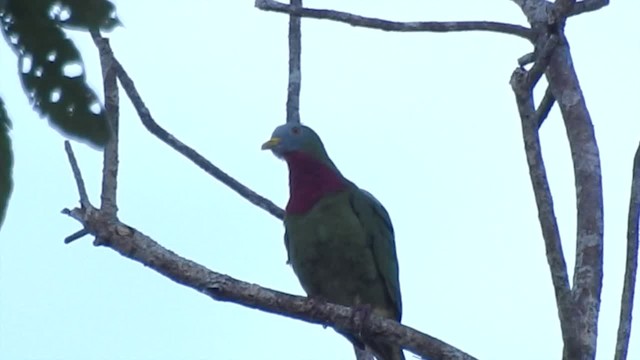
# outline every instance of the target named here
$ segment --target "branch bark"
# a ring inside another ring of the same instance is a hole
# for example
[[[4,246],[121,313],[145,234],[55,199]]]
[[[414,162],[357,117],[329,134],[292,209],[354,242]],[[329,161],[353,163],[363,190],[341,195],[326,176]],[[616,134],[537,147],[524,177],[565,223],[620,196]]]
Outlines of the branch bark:
[[[627,250],[624,281],[623,289],[621,297],[621,304],[615,354],[614,360],[625,360],[627,356],[630,338],[632,323],[632,317],[638,261],[638,232],[640,212],[640,145],[639,145],[634,158],[630,199],[628,215],[627,244]]]
[[[286,119],[287,123],[292,122],[299,124],[301,122],[299,108],[300,110],[301,75],[301,20],[299,16],[295,15],[290,15],[288,41],[289,39],[289,63],[288,90],[286,106]],[[295,8],[302,8],[302,0],[291,0],[291,6]]]
[[[518,67],[512,75],[510,83],[514,92],[521,120],[523,137],[529,172],[538,211],[538,216],[545,245],[547,259],[553,284],[564,344],[574,342],[571,338],[574,332],[572,325],[572,301],[568,273],[562,246],[561,239],[554,209],[553,202],[542,155],[532,91],[530,84],[530,77],[524,69]]]
[[[357,15],[339,11],[298,7],[272,0],[255,0],[255,6],[262,10],[289,14],[307,18],[324,19],[345,23],[354,26],[381,30],[385,31],[406,32],[449,32],[472,31],[487,31],[518,36],[529,40],[533,40],[533,34],[531,29],[518,25],[488,21],[432,22],[398,22],[367,17]]]
[[[544,0],[513,0],[521,7],[532,27],[536,32],[536,50],[547,47],[553,38],[557,36],[558,44],[554,46],[548,59],[548,66],[539,66],[545,72],[551,94],[558,104],[562,114],[571,150],[575,179],[577,212],[576,260],[574,270],[573,286],[571,292],[571,313],[563,315],[568,324],[563,324],[562,305],[558,303],[565,347],[564,352],[564,359],[594,359],[596,353],[598,322],[603,271],[603,207],[601,173],[599,153],[592,122],[574,69],[567,39],[564,35],[564,24],[567,16],[574,10],[576,0],[558,0],[552,5]]]

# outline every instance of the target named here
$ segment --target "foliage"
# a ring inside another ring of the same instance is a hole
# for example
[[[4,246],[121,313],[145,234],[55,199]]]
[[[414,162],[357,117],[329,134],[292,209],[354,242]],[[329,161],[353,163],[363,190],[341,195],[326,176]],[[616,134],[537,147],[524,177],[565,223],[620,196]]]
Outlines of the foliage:
[[[96,93],[87,85],[81,56],[75,45],[65,34],[64,28],[87,31],[96,30],[111,30],[119,24],[115,11],[115,7],[109,0],[0,0],[0,13],[1,29],[7,43],[12,47],[18,58],[18,70],[24,91],[36,111],[43,117],[48,118],[52,126],[62,131],[65,135],[86,141],[95,146],[102,147],[108,139],[109,133],[104,109],[98,100]],[[10,122],[2,105],[0,123],[0,215],[5,213],[11,189],[11,180],[12,154],[8,132]],[[1,225],[4,216],[0,216]]]

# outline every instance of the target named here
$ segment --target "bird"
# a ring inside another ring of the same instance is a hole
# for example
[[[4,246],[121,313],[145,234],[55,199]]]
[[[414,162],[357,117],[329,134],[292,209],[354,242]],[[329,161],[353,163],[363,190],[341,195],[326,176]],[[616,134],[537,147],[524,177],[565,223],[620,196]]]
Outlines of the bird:
[[[262,150],[271,150],[274,155],[287,163],[289,172],[289,199],[285,209],[284,224],[285,229],[284,240],[288,258],[287,263],[291,265],[302,287],[309,298],[322,300],[341,305],[364,309],[372,313],[401,322],[402,303],[399,279],[399,266],[396,252],[394,229],[388,212],[374,196],[344,177],[330,158],[318,134],[308,126],[297,123],[287,123],[277,127],[273,132],[271,138],[262,145]],[[380,360],[405,360],[401,347],[338,331],[360,349],[367,348]]]

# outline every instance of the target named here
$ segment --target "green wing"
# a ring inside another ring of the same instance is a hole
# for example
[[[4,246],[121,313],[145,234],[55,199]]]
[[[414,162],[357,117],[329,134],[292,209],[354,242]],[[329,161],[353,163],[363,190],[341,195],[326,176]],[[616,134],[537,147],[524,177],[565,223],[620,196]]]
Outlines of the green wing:
[[[400,321],[402,313],[402,305],[399,278],[399,270],[396,252],[394,231],[389,214],[383,206],[373,195],[366,191],[356,187],[352,192],[350,199],[351,205],[355,214],[356,214],[365,230],[370,241],[372,250],[378,271],[384,280],[389,296],[395,306],[398,321]]]

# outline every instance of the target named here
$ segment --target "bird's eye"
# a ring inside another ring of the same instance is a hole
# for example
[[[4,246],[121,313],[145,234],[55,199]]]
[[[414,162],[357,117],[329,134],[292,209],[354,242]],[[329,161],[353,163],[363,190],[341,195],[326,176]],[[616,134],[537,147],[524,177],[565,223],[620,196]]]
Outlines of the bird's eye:
[[[291,128],[291,133],[295,135],[296,135],[300,134],[301,130],[300,127],[296,126]]]

